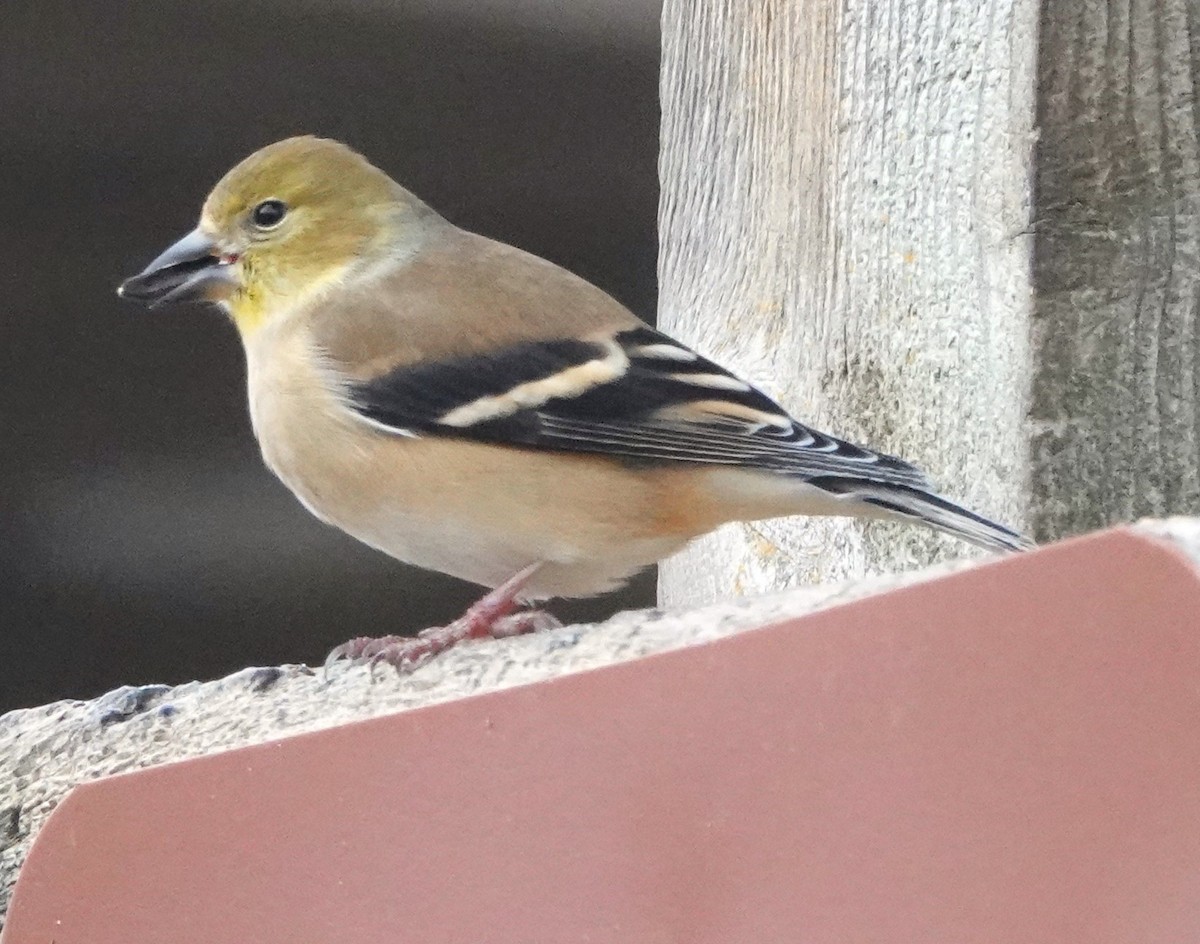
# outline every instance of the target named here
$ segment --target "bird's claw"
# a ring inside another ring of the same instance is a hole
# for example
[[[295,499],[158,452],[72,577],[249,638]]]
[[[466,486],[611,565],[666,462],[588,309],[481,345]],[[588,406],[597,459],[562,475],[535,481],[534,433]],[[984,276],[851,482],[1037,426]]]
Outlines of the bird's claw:
[[[357,637],[332,649],[324,663],[326,677],[331,666],[342,661],[369,665],[372,675],[379,664],[391,665],[400,674],[410,673],[436,656],[469,638],[506,638],[560,627],[562,623],[550,613],[538,609],[503,616],[486,623],[470,614],[445,626],[427,628],[414,636]]]
[[[481,598],[460,618],[445,626],[428,628],[411,637],[390,635],[378,638],[358,637],[350,640],[331,651],[325,662],[326,677],[331,664],[345,659],[353,663],[368,662],[372,670],[380,663],[391,664],[399,673],[408,673],[465,639],[504,638],[559,626],[559,621],[543,611],[512,612],[518,606],[517,596],[540,565],[536,563],[525,568]]]
[[[530,610],[509,615],[496,621],[491,628],[491,636],[498,639],[511,637],[559,628],[563,625],[559,619],[549,612],[542,610]]]
[[[323,675],[327,680],[329,671],[335,664],[345,661],[355,665],[370,661],[373,665],[378,654],[390,646],[403,644],[412,641],[409,637],[390,635],[381,637],[356,637],[331,649],[323,663]]]

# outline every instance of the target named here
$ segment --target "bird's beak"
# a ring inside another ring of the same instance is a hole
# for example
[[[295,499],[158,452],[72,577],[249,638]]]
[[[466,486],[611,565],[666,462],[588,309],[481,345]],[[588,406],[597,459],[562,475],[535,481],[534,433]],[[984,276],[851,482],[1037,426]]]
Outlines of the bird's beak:
[[[139,274],[126,280],[118,289],[118,296],[145,303],[151,308],[166,303],[190,300],[216,300],[227,295],[236,283],[231,264],[236,258],[221,255],[213,241],[197,229],[180,239],[156,258]]]

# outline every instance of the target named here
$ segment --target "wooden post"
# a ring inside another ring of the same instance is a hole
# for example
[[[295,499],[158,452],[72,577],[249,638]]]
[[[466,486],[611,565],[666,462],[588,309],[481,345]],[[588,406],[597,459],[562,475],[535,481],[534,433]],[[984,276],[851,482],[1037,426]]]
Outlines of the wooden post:
[[[1120,11],[1096,0],[757,0],[666,0],[663,18],[660,323],[668,331],[736,368],[818,427],[894,452],[925,468],[944,494],[1045,540],[1144,514],[1195,511],[1198,507],[1196,367],[1200,188],[1193,88],[1200,37],[1188,31],[1200,16],[1198,0],[1135,0]],[[689,602],[911,566],[971,552],[963,544],[902,525],[792,519],[727,527],[661,567],[660,597],[667,603]]]
[[[1200,509],[1200,449],[1197,386],[1200,381],[1200,147],[1196,82],[1200,71],[1200,3],[1195,0],[1134,0],[1116,5],[1090,0],[1044,0],[1039,74],[1034,276],[1032,426],[1032,513],[1037,532],[1044,537],[1087,530],[1140,516],[1174,514]]]

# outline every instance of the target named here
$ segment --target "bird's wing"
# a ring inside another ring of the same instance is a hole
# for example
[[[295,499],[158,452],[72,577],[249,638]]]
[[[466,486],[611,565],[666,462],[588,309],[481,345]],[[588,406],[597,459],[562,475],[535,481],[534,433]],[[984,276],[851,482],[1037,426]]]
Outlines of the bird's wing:
[[[347,384],[350,404],[365,421],[397,435],[458,437],[525,448],[606,455],[636,462],[728,465],[807,477],[843,476],[918,488],[929,486],[924,474],[901,460],[824,434],[795,421],[769,397],[718,365],[649,327],[638,327],[587,340],[565,339],[532,341],[440,361],[398,366],[379,376]]]

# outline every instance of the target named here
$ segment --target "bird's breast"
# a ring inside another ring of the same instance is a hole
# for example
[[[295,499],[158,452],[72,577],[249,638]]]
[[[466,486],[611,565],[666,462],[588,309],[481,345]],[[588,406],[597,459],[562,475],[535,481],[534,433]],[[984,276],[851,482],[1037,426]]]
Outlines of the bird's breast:
[[[353,497],[351,485],[366,460],[355,436],[354,419],[347,408],[337,382],[303,333],[296,331],[284,333],[265,328],[247,344],[248,405],[252,426],[266,465],[289,487],[312,512],[324,520],[338,522],[340,505]]]
[[[441,442],[384,433],[357,417],[344,397],[341,378],[330,369],[303,334],[265,335],[247,347],[249,402],[252,425],[266,464],[314,515],[360,540],[399,559],[483,583],[498,583],[532,561],[532,552],[479,514],[481,487],[476,480],[486,468],[486,462],[459,467],[449,460]]]

